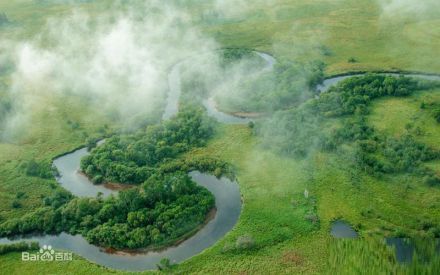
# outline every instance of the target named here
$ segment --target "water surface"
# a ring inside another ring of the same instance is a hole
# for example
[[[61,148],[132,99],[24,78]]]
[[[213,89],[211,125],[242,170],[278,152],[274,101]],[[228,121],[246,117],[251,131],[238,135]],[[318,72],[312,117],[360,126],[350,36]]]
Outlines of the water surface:
[[[5,244],[20,241],[36,241],[43,245],[50,245],[55,248],[70,251],[80,255],[90,261],[110,268],[131,271],[140,271],[152,269],[156,269],[161,259],[168,258],[174,263],[180,262],[198,254],[215,243],[234,227],[240,215],[241,209],[241,199],[238,184],[225,178],[217,179],[216,177],[195,171],[190,173],[191,178],[199,185],[205,187],[215,196],[216,216],[212,219],[194,235],[177,246],[168,248],[159,252],[152,252],[145,254],[130,255],[128,254],[111,254],[104,252],[101,248],[90,244],[80,235],[73,236],[69,234],[65,233],[56,236],[52,235],[36,236],[21,238],[10,239],[4,238],[0,239],[0,244]]]
[[[396,259],[401,264],[411,263],[416,252],[422,261],[427,263],[433,260],[426,256],[426,252],[418,250],[415,244],[413,239],[405,238],[386,238],[386,244],[393,247],[395,251]],[[433,252],[437,255],[440,255],[440,239],[434,239],[432,240],[426,239],[425,239],[419,241],[423,242],[434,242],[435,248]]]
[[[353,229],[351,225],[350,225],[346,222],[341,220],[337,220],[332,223],[331,228],[331,235],[336,238],[356,238],[358,237],[358,233]]]

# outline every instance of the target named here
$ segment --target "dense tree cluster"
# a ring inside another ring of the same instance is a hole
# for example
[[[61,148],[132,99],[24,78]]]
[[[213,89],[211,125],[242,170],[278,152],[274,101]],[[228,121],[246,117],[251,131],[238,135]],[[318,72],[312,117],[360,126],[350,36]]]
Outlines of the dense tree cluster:
[[[188,172],[197,170],[203,173],[206,172],[210,173],[217,177],[226,176],[230,178],[234,178],[234,172],[231,166],[226,162],[222,160],[210,157],[198,156],[192,156],[185,159],[177,159],[168,162],[160,166],[157,172],[163,174],[169,173],[173,173],[179,171]]]
[[[2,12],[0,12],[0,26],[2,26],[6,25],[10,23],[10,21],[7,16],[6,13]]]
[[[140,184],[152,176],[160,165],[193,147],[204,145],[206,141],[213,133],[213,125],[211,120],[204,115],[200,109],[190,108],[189,107],[179,112],[177,116],[170,120],[157,125],[147,127],[145,131],[127,135],[119,135],[108,138],[104,144],[94,149],[89,156],[82,159],[81,164],[81,168],[95,183],[110,182]]]
[[[268,141],[266,145],[284,154],[304,155],[313,148],[334,148],[342,139],[359,139],[358,135],[366,135],[365,131],[369,131],[368,126],[360,120],[351,124],[352,129],[343,130],[335,135],[326,125],[329,117],[340,117],[348,115],[355,115],[362,118],[368,111],[367,106],[373,99],[385,96],[405,96],[417,90],[425,88],[432,84],[423,82],[419,82],[411,78],[403,77],[396,77],[377,74],[368,74],[363,76],[348,78],[337,85],[332,87],[326,92],[321,94],[318,98],[312,99],[303,104],[299,107],[285,111],[280,111],[272,117],[258,124],[255,130],[258,134],[267,137],[263,139]],[[353,137],[345,136],[343,135],[353,135]]]
[[[223,161],[204,157],[176,158],[180,154],[195,146],[202,146],[213,133],[212,121],[205,116],[200,109],[186,106],[176,117],[133,134],[117,135],[107,139],[104,144],[93,149],[90,156],[82,160],[81,166],[88,175],[102,178],[98,181],[115,181],[123,183],[140,183],[135,187],[119,192],[117,196],[104,199],[100,195],[96,198],[75,198],[67,191],[60,190],[42,200],[44,206],[20,218],[7,220],[0,225],[0,236],[10,236],[37,232],[46,233],[68,232],[72,234],[82,234],[89,242],[101,246],[120,249],[129,248],[161,247],[174,242],[192,232],[204,222],[209,211],[213,209],[215,202],[213,195],[206,189],[197,185],[188,176],[188,171],[197,170],[210,172],[218,176],[232,174],[230,167]],[[51,167],[35,161],[29,161],[21,165],[27,174],[33,176],[52,177]]]
[[[282,61],[276,63],[272,72],[259,75],[257,78],[253,77],[245,77],[239,82],[238,87],[232,88],[240,93],[230,93],[220,94],[218,97],[219,104],[229,110],[253,112],[269,112],[286,109],[297,105],[314,96],[314,90],[317,84],[321,83],[324,77],[323,72],[324,64],[320,62],[312,62],[307,64],[303,64],[292,62]]]
[[[223,66],[227,66],[231,64],[232,63],[237,62],[246,58],[250,58],[255,57],[255,53],[253,50],[244,48],[226,48],[221,51],[221,63]]]
[[[334,135],[326,138],[335,144],[340,144],[344,142],[354,142],[355,146],[355,154],[358,165],[373,172],[393,173],[398,172],[422,172],[419,168],[422,162],[428,161],[440,158],[440,152],[431,148],[424,144],[417,142],[411,134],[407,133],[398,138],[382,135],[376,132],[373,128],[368,126],[364,117],[356,117],[345,122],[336,132],[335,130]]]
[[[429,88],[439,84],[429,82],[419,81],[405,77],[396,77],[374,74],[350,78],[331,88],[318,98],[309,101],[297,108],[286,111],[281,111],[255,127],[255,132],[263,138],[263,145],[284,154],[302,156],[313,150],[335,150],[343,143],[352,143],[355,149],[354,154],[358,167],[376,173],[414,172],[426,177],[425,182],[431,185],[436,185],[440,178],[428,169],[421,166],[422,162],[440,159],[440,152],[416,141],[409,131],[400,138],[390,137],[378,133],[368,125],[365,116],[368,112],[367,106],[373,99],[385,96],[406,96],[417,90]],[[339,117],[343,123],[335,128],[328,117]]]
[[[9,114],[12,108],[12,104],[11,103],[6,97],[1,94],[0,95],[0,137],[3,130],[4,124],[5,124],[7,115]]]
[[[325,116],[337,116],[353,114],[357,111],[365,111],[367,106],[373,99],[385,96],[406,96],[417,90],[421,89],[422,87],[417,80],[406,77],[398,77],[374,74],[369,74],[359,77],[353,77],[341,82],[339,85],[332,86],[328,91],[322,94],[319,99],[315,102],[317,110]]]
[[[31,160],[21,163],[21,167],[28,177],[29,176],[38,177],[47,179],[52,178],[56,175],[58,174],[58,172],[55,167],[50,164],[49,162],[45,161],[40,161]]]
[[[429,110],[432,114],[434,118],[437,122],[438,123],[440,123],[440,104],[435,102],[422,102],[420,107],[421,109],[425,109]]]
[[[0,225],[0,236],[7,236],[37,232],[52,233],[58,233],[64,231],[74,234],[82,234],[90,242],[104,247],[121,248],[138,248],[162,246],[173,242],[192,231],[205,221],[207,213],[213,208],[215,203],[213,195],[206,189],[197,185],[184,173],[175,173],[164,175],[154,175],[140,186],[120,192],[118,196],[105,199],[99,198],[72,198],[68,192],[59,191],[54,196],[44,199],[46,206],[26,215],[21,218],[9,220]]]
[[[0,245],[0,255],[3,255],[12,252],[32,251],[35,250],[39,249],[39,244],[36,242],[26,243],[28,242],[17,242],[19,243],[6,244]]]
[[[216,101],[219,105],[220,109],[233,112],[271,112],[295,106],[314,96],[316,86],[323,81],[324,77],[323,71],[325,66],[323,62],[316,62],[303,63],[284,61],[277,61],[272,71],[263,69],[267,66],[267,61],[263,59],[252,50],[236,48],[238,49],[226,49],[221,51],[220,61],[222,69],[214,76],[198,72],[184,71],[182,79],[183,101],[191,101],[203,99],[214,92]]]
[[[272,149],[281,154],[299,156],[304,157],[317,142],[317,138],[320,131],[319,127],[320,123],[320,117],[310,112],[310,108],[306,106],[301,106],[301,107],[275,113],[272,117],[256,125],[255,130],[262,138],[264,146]]]

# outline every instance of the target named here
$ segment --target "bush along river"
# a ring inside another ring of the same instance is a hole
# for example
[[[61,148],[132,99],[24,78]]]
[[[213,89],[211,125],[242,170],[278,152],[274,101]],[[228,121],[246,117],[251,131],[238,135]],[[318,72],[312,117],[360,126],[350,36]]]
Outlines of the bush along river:
[[[68,234],[20,237],[14,239],[0,238],[0,244],[6,244],[21,241],[36,241],[43,245],[50,245],[54,248],[70,251],[82,256],[92,262],[111,268],[132,271],[138,271],[156,269],[161,259],[167,258],[173,263],[178,263],[198,254],[214,244],[233,228],[238,220],[241,210],[241,198],[238,184],[225,178],[218,179],[213,176],[194,171],[189,174],[197,184],[206,188],[215,196],[216,215],[206,223],[202,228],[189,238],[176,245],[162,250],[135,254],[122,252],[110,253],[99,247],[90,244],[80,235],[75,236]],[[104,197],[117,193],[121,186],[117,185],[95,185],[84,175],[79,170],[81,158],[89,154],[87,149],[83,148],[62,156],[53,161],[60,174],[56,179],[63,187],[78,197],[94,197],[101,193]],[[179,99],[182,91],[180,74],[182,65],[189,60],[185,60],[173,66],[168,76],[169,92],[163,118],[165,120],[170,118],[178,112]],[[208,114],[221,123],[232,124],[246,124],[252,119],[224,113],[218,110],[213,99],[209,98],[203,102]],[[343,221],[336,221],[332,227],[332,236],[341,237],[357,238],[359,234]],[[355,75],[339,76],[327,79],[316,88],[320,92],[324,92],[331,86],[349,77],[358,76],[362,74],[353,74]],[[262,71],[267,72],[272,70],[276,61],[272,56],[264,53],[256,52],[266,63]],[[432,80],[440,80],[440,76],[434,76],[419,74],[403,74],[407,76],[419,77]]]
[[[234,227],[239,217],[241,210],[241,199],[238,184],[226,178],[217,179],[215,176],[208,175],[195,171],[190,173],[191,178],[198,184],[206,188],[215,196],[216,202],[216,212],[214,217],[194,235],[177,245],[160,251],[134,254],[121,252],[111,253],[99,247],[90,244],[80,235],[73,236],[69,234],[65,233],[58,235],[31,236],[17,239],[0,239],[0,244],[5,244],[19,241],[36,241],[43,245],[50,245],[54,248],[73,252],[87,259],[100,265],[115,269],[131,271],[140,271],[152,269],[156,269],[161,259],[167,258],[173,263],[177,263],[198,254],[215,243]],[[96,190],[94,187],[89,190],[95,194]],[[67,155],[65,157],[69,158],[71,156]]]
[[[151,269],[156,269],[161,259],[167,258],[173,263],[177,263],[196,255],[214,244],[233,228],[238,220],[241,210],[241,198],[238,184],[224,177],[219,179],[211,175],[193,171],[189,174],[197,184],[208,189],[215,196],[215,216],[211,219],[198,231],[194,235],[175,246],[169,247],[160,251],[153,251],[142,253],[125,253],[121,251],[114,253],[110,253],[104,249],[88,243],[80,234],[75,236],[65,233],[58,235],[29,236],[12,239],[2,238],[0,244],[5,244],[20,241],[35,241],[43,245],[50,245],[54,248],[70,251],[82,256],[92,262],[111,268],[132,271],[139,271]],[[55,159],[53,163],[59,173],[56,179],[62,186],[76,196],[81,197],[96,197],[99,193],[106,197],[116,193],[124,185],[94,185],[87,176],[80,172],[80,160],[89,154],[86,147]],[[166,120],[177,114],[181,88],[180,69],[186,60],[173,66],[168,77],[169,91],[166,107],[162,118]],[[224,123],[245,123],[242,119],[218,112],[217,120]],[[271,70],[275,61],[271,56],[261,53],[256,53],[268,63],[262,70]]]

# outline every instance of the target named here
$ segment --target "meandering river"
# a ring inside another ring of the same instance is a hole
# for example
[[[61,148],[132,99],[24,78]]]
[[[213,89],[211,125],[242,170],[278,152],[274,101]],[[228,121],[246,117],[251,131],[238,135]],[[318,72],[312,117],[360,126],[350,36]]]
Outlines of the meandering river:
[[[174,262],[180,262],[198,254],[214,244],[233,228],[238,220],[241,210],[241,198],[238,184],[225,178],[218,179],[213,176],[194,171],[189,174],[195,182],[201,186],[205,187],[216,197],[216,216],[191,237],[174,247],[170,247],[161,251],[132,255],[120,253],[116,254],[109,254],[98,247],[90,244],[80,235],[73,236],[65,233],[56,236],[50,235],[25,237],[11,240],[4,238],[0,239],[0,244],[11,243],[19,240],[32,241],[37,241],[42,245],[50,245],[55,248],[71,251],[80,255],[92,262],[111,268],[132,271],[138,271],[154,269],[161,259],[167,258]],[[83,148],[55,159],[54,163],[61,175],[56,179],[62,186],[78,197],[94,197],[101,192],[105,197],[118,192],[107,188],[103,185],[93,185],[86,176],[79,173],[80,159],[88,154],[87,150]],[[163,118],[165,120],[170,118],[178,112],[179,99],[182,92],[181,85],[181,68],[186,60],[173,65],[168,77],[169,92]],[[223,123],[232,124],[248,123],[251,119],[239,117],[224,113],[218,110],[212,97],[203,102],[208,114]],[[324,92],[331,86],[345,79],[356,75],[340,76],[327,79],[317,87],[317,91]],[[276,61],[272,56],[264,53],[256,52],[266,63],[261,72],[268,72],[272,70]],[[440,76],[436,76],[417,74],[404,74],[410,76],[433,80],[440,80]]]
[[[234,227],[239,217],[241,210],[241,199],[238,184],[225,178],[218,179],[214,176],[203,174],[199,172],[191,172],[190,175],[196,183],[208,189],[216,197],[216,213],[213,219],[212,219],[193,236],[174,247],[170,247],[161,251],[144,254],[111,254],[96,246],[88,243],[82,236],[78,235],[74,236],[64,233],[56,236],[52,235],[34,236],[12,240],[4,238],[0,240],[0,244],[10,243],[18,241],[37,241],[42,245],[50,245],[54,248],[70,251],[82,256],[92,262],[111,268],[130,271],[140,271],[152,269],[156,269],[161,259],[166,258],[170,259],[173,263],[177,263],[198,254],[215,243]],[[91,188],[91,192],[95,192],[96,188]],[[82,192],[85,190],[81,188]]]

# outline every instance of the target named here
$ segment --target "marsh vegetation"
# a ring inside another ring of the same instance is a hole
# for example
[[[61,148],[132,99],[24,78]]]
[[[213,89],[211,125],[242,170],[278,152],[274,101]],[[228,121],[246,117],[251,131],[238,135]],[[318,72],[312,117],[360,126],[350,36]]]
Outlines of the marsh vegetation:
[[[118,250],[163,248],[179,242],[198,231],[211,216],[216,202],[211,192],[195,183],[188,173],[206,172],[217,177],[227,176],[238,180],[243,207],[226,230],[201,253],[191,258],[157,260],[160,271],[181,273],[262,273],[273,274],[368,273],[437,274],[439,269],[433,238],[440,238],[440,125],[440,88],[437,76],[431,75],[431,80],[385,73],[408,72],[439,73],[440,65],[435,58],[440,46],[438,1],[358,1],[247,1],[95,1],[3,1],[0,5],[0,81],[0,236],[13,236],[36,233],[69,235],[68,240],[76,240]],[[53,159],[86,145],[91,153],[81,161],[81,172],[101,187],[109,182],[132,187],[109,196],[76,197],[56,182]],[[75,256],[70,263],[21,263],[19,251],[36,247],[19,244],[1,248],[0,265],[9,273],[31,274],[47,272],[93,274],[118,272],[93,265],[90,258]],[[411,238],[413,244],[413,259],[402,265],[394,249],[385,242],[391,238]],[[335,240],[331,235],[332,222],[344,220],[357,234],[358,240]],[[207,115],[206,100],[213,102],[218,112],[248,117],[221,124]],[[182,89],[174,99],[170,115],[162,122],[171,84]],[[345,75],[362,72],[383,72],[352,76]],[[263,58],[262,53],[270,54],[276,62]],[[96,147],[96,141],[104,138],[105,144]]]

